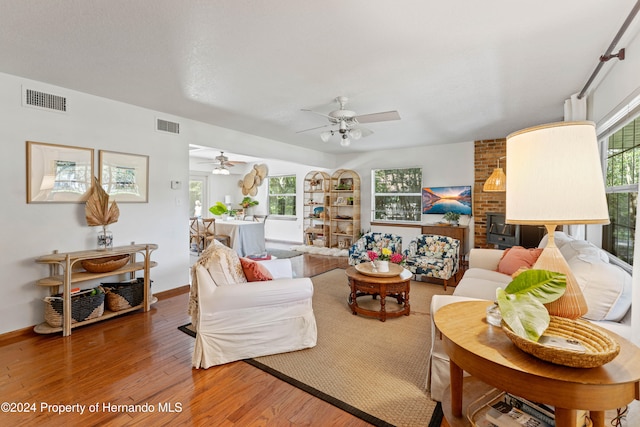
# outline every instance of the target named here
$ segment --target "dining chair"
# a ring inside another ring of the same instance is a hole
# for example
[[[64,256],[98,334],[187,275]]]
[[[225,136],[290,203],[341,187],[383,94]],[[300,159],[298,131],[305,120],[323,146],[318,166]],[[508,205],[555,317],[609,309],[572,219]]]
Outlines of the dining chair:
[[[206,248],[214,239],[219,241],[226,246],[231,247],[231,237],[227,235],[216,234],[215,223],[215,218],[207,218],[202,220],[204,227],[204,236],[203,234],[204,242],[204,248]]]
[[[204,236],[201,232],[201,226],[199,223],[200,217],[190,217],[190,228],[189,226],[190,240],[189,238],[190,249],[194,248],[198,255],[200,254],[203,248],[204,244]]]

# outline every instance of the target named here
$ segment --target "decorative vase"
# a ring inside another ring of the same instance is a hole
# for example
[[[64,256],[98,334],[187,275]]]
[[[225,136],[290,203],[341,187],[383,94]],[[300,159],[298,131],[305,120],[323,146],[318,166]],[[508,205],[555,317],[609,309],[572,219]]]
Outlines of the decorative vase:
[[[497,303],[494,303],[486,308],[486,319],[489,324],[496,326],[501,327],[502,319],[501,314],[499,307]]]
[[[105,249],[112,248],[113,246],[113,236],[112,232],[105,227],[98,232],[97,240],[98,242],[98,248],[101,249]]]
[[[388,272],[389,270],[389,261],[377,260],[375,261],[376,267],[376,269],[380,272]]]

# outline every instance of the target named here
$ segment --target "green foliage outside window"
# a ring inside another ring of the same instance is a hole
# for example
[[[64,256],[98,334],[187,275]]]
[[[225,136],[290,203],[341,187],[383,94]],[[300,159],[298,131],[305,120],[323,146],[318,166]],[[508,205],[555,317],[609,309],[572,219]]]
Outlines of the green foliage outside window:
[[[269,214],[272,215],[279,215],[296,216],[296,179],[295,175],[289,175],[287,176],[268,177],[268,183],[269,187],[268,190],[269,198],[268,196]]]
[[[372,214],[372,220],[377,221],[421,222],[421,203],[422,173],[421,168],[404,168],[402,169],[380,169],[372,171],[374,208]]]
[[[633,259],[635,236],[636,212],[638,192],[638,176],[640,172],[640,117],[628,124],[608,138],[606,180],[608,206],[611,223],[604,227],[603,242],[603,248],[629,264],[633,264]]]

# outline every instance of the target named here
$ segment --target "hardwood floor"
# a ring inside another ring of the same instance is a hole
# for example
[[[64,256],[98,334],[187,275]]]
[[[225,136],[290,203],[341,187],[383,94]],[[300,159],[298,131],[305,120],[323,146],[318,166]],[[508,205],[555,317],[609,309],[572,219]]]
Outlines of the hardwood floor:
[[[138,312],[73,330],[72,336],[25,334],[7,334],[0,337],[0,394],[2,402],[10,402],[9,412],[3,404],[0,414],[0,425],[49,426],[68,425],[181,425],[242,426],[291,425],[320,426],[335,425],[360,427],[369,424],[243,362],[236,362],[203,370],[191,369],[191,361],[194,339],[176,329],[190,320],[187,314],[188,293],[169,292],[167,297],[163,297],[146,313]],[[346,268],[347,259],[306,254],[291,259],[297,276],[311,276],[337,267]]]

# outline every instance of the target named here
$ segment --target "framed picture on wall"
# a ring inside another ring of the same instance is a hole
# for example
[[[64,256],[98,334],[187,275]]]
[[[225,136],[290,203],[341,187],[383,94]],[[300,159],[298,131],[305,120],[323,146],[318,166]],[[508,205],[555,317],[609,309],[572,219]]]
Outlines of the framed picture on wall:
[[[139,155],[99,150],[99,178],[100,184],[109,195],[111,200],[115,200],[119,203],[126,202],[131,202],[148,203],[148,175],[149,157],[145,155]]]
[[[94,150],[87,148],[27,141],[26,145],[27,171],[27,203],[81,203],[85,202],[92,184],[93,172]]]
[[[449,187],[426,187],[422,189],[422,214],[443,214],[449,212],[459,213],[461,215],[472,215],[472,199],[471,186],[451,186]]]

